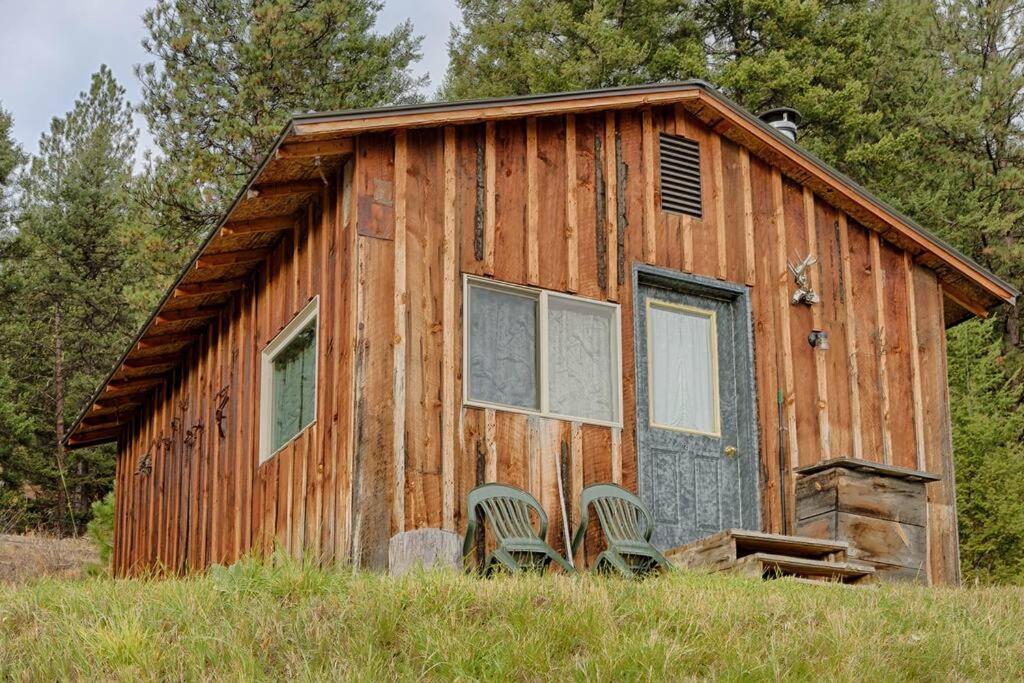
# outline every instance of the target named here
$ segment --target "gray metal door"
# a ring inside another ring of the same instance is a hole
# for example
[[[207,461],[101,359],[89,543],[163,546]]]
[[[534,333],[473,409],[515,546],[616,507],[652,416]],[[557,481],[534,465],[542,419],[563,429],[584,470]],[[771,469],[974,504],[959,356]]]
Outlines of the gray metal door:
[[[657,526],[652,540],[658,548],[668,549],[728,528],[760,529],[755,402],[749,300],[745,287],[638,266],[635,283],[635,319],[638,470],[640,496],[654,513]]]

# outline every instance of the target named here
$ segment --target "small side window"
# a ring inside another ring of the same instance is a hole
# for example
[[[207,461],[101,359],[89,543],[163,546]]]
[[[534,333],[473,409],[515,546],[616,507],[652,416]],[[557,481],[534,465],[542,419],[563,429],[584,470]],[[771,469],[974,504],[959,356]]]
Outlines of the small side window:
[[[261,439],[260,462],[266,461],[315,421],[316,412],[317,376],[318,298],[314,298],[263,351],[261,369]]]
[[[690,215],[697,218],[702,218],[701,172],[699,143],[687,138],[661,133],[659,139],[659,166],[662,210],[671,213]]]

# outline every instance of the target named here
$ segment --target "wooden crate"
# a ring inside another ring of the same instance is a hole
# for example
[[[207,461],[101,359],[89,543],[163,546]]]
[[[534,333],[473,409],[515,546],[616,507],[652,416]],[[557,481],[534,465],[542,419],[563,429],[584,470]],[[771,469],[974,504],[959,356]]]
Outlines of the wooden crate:
[[[831,460],[797,469],[796,500],[796,532],[801,535],[850,543],[849,557],[872,564],[876,569],[876,575],[882,579],[928,583],[927,542],[927,507],[926,484],[939,478],[923,471],[846,458]]]

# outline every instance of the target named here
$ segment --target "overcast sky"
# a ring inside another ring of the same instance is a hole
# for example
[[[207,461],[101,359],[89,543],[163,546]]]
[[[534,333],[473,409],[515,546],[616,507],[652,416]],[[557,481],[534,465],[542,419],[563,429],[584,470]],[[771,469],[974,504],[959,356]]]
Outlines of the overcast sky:
[[[65,115],[81,91],[88,87],[90,76],[103,62],[110,67],[133,103],[138,103],[140,88],[132,68],[149,57],[141,47],[144,30],[140,15],[154,0],[0,0],[0,105],[14,116],[14,135],[27,152],[35,152],[40,134],[48,129],[51,117]],[[455,0],[387,0],[379,18],[378,29],[385,32],[407,18],[413,21],[416,33],[424,36],[423,57],[417,68],[419,73],[429,74],[431,81],[424,94],[431,95],[440,84],[447,62],[446,50],[450,23],[459,20]],[[136,124],[140,131],[140,151],[152,144],[143,119],[137,115]]]

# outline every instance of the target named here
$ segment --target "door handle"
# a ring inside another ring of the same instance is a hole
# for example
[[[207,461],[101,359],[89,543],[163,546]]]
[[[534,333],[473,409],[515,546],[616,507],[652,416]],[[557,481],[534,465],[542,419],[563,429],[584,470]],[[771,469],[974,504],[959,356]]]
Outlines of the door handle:
[[[737,447],[730,445],[724,448],[724,455],[729,458],[734,458],[737,454]]]

